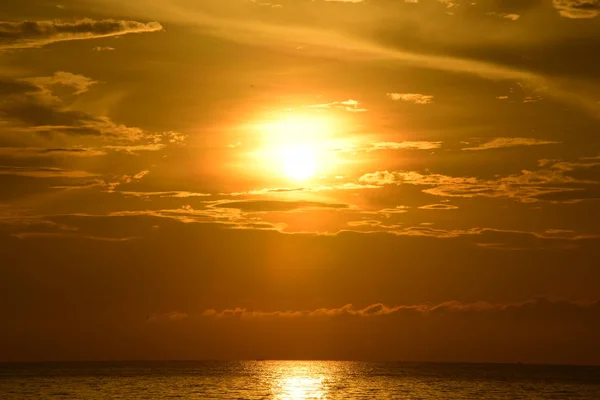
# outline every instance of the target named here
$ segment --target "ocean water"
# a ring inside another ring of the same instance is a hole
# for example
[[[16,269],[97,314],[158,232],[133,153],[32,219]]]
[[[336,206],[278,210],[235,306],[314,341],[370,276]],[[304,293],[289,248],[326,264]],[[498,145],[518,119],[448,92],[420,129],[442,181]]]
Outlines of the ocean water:
[[[197,399],[376,399],[445,400],[449,399],[474,400],[563,399],[600,400],[600,367],[491,364],[372,363],[368,362],[302,361],[178,362],[28,363],[0,364],[0,399],[167,399],[172,398]]]

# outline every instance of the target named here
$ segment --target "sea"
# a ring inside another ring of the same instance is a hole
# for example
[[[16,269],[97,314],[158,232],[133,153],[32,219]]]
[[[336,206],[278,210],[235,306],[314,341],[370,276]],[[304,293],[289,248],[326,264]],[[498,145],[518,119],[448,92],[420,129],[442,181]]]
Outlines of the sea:
[[[573,400],[600,400],[600,367],[511,364],[476,364],[325,361],[175,361],[171,362],[72,362],[50,363],[0,363],[0,400],[37,399],[237,399],[345,399],[468,400],[568,399]]]

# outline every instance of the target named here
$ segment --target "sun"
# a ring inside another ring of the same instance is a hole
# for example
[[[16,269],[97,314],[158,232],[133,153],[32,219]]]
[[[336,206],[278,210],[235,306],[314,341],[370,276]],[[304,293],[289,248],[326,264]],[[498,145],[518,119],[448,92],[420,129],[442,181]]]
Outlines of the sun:
[[[263,137],[263,144],[262,149],[259,153],[260,162],[272,173],[274,172],[291,180],[301,181],[310,179],[324,172],[328,161],[326,143],[332,134],[332,121],[328,118],[314,115],[290,114],[281,116],[260,125],[260,130]]]
[[[245,173],[255,176],[260,176],[264,181],[283,183],[282,181],[300,182],[308,186],[331,179],[335,179],[352,166],[344,159],[343,150],[351,147],[353,136],[348,133],[351,129],[347,120],[342,116],[327,112],[285,109],[285,111],[265,114],[248,123],[248,132],[253,135],[249,138],[249,151],[244,153],[248,158],[239,166],[245,169]]]
[[[281,161],[285,175],[295,180],[304,180],[313,176],[317,169],[317,159],[315,151],[306,145],[299,144],[280,148],[279,150]]]

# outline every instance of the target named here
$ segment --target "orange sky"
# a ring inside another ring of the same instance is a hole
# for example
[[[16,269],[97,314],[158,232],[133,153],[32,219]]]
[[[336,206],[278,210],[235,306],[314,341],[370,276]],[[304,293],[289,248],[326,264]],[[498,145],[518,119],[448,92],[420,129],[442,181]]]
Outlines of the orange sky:
[[[0,332],[0,360],[256,358],[299,359],[381,359],[435,361],[517,361],[600,364],[600,269],[600,219],[597,212],[600,189],[600,3],[596,0],[501,1],[399,0],[207,0],[199,1],[29,0],[0,9],[0,308],[4,327]]]

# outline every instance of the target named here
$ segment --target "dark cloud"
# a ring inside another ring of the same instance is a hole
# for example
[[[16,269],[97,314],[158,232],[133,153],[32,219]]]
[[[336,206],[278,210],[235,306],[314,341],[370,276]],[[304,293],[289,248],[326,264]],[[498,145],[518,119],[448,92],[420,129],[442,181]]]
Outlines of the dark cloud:
[[[41,90],[41,88],[34,84],[26,81],[22,81],[4,78],[0,78],[0,96],[8,96],[16,94],[22,94],[30,92],[36,92]]]
[[[58,98],[54,96],[47,86],[58,83],[71,85],[79,92],[85,91],[93,82],[87,78],[76,75],[63,73],[56,74],[52,77],[36,78],[25,80],[4,79],[0,85],[0,118],[10,123],[4,127],[37,133],[50,134],[54,133],[71,135],[98,136],[102,135],[119,137],[128,140],[141,136],[141,130],[117,125],[105,117],[97,117],[85,112],[70,109]]]
[[[11,118],[25,125],[46,127],[55,126],[57,131],[61,131],[65,133],[96,134],[102,134],[99,130],[93,128],[89,125],[102,122],[102,120],[80,111],[61,109],[48,104],[34,103],[35,99],[27,98],[34,101],[16,102],[3,106],[3,113]]]
[[[67,101],[55,95],[53,91],[58,85],[73,90],[71,96],[81,95],[98,82],[85,76],[59,71],[51,76],[30,78],[18,80],[5,78],[0,81],[0,120],[4,121],[3,129],[9,131],[41,134],[51,138],[57,135],[96,138],[104,141],[97,146],[107,150],[134,154],[140,151],[158,151],[166,147],[166,143],[180,145],[185,143],[186,136],[177,132],[171,131],[159,133],[149,132],[137,127],[132,127],[116,123],[110,117],[98,116],[71,108]]]

